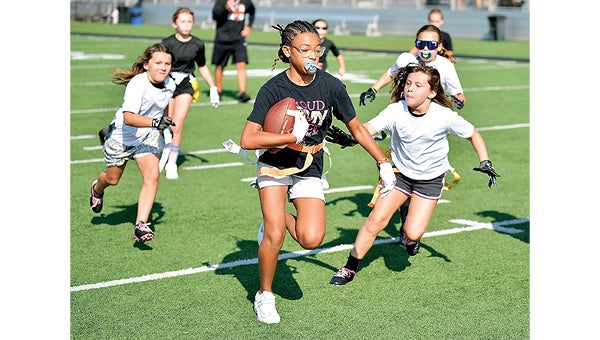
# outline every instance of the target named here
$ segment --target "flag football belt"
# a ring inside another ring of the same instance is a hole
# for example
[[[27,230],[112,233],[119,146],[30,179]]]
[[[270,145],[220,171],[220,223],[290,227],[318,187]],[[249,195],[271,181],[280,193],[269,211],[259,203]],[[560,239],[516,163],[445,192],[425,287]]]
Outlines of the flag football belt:
[[[281,169],[270,167],[260,167],[258,171],[258,175],[286,176],[298,173],[307,169],[311,164],[313,159],[313,155],[320,151],[323,147],[324,143],[319,143],[321,144],[310,146],[305,146],[297,144],[288,144],[287,147],[294,150],[301,152],[306,152],[307,154],[304,164],[302,168],[292,167]]]
[[[453,178],[453,182],[451,183],[444,183],[443,191],[444,190],[449,190],[455,186],[460,181],[461,177],[453,167],[449,167],[448,171],[452,172]],[[374,206],[377,199],[380,193],[382,181],[380,178],[376,187],[370,202],[369,201],[368,206],[372,208]],[[392,167],[395,173],[399,173],[400,172],[396,167]]]

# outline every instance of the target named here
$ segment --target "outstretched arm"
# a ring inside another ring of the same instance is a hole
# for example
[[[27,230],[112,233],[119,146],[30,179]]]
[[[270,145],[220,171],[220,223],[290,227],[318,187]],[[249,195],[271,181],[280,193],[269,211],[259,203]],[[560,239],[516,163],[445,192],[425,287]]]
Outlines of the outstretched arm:
[[[482,136],[481,135],[477,130],[474,130],[474,131],[471,137],[467,138],[471,143],[473,147],[473,148],[477,154],[480,162],[484,160],[489,160],[489,158],[486,146]]]
[[[491,187],[498,184],[496,178],[500,176],[493,167],[492,163],[489,159],[485,143],[482,137],[478,131],[474,129],[474,132],[472,136],[468,138],[477,154],[479,159],[480,163],[478,167],[473,168],[473,170],[487,174],[489,176],[488,187],[492,188]]]

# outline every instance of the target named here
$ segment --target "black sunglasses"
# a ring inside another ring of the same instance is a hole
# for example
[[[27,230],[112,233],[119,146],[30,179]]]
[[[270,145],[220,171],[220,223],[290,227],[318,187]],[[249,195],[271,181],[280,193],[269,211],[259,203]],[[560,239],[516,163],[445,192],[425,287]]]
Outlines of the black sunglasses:
[[[320,30],[327,30],[328,28],[328,26],[315,26],[315,29]]]
[[[415,43],[416,47],[420,50],[422,50],[426,47],[430,50],[434,50],[438,48],[439,44],[439,42],[437,41],[430,41],[420,40],[416,40]]]

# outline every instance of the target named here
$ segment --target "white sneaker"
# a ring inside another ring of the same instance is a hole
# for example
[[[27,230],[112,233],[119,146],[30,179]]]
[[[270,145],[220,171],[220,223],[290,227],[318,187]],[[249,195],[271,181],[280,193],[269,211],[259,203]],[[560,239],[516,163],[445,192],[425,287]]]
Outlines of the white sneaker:
[[[265,291],[260,295],[258,291],[255,296],[254,307],[253,307],[259,321],[271,324],[280,322],[280,317],[276,310],[275,305],[275,296],[270,292]]]
[[[167,163],[165,168],[166,170],[166,178],[171,180],[175,180],[179,178],[178,177],[177,164],[173,163]]]
[[[264,221],[263,221],[260,226],[257,235],[258,245],[260,246],[264,237]]]

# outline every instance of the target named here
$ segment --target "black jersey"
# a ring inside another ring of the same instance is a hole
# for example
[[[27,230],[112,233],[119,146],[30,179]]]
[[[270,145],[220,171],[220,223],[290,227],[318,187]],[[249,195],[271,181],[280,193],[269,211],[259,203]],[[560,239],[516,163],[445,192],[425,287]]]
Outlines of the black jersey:
[[[260,88],[255,101],[253,109],[246,120],[263,125],[267,111],[277,102],[287,97],[293,98],[299,108],[303,108],[308,113],[307,120],[309,124],[309,128],[301,144],[308,146],[316,145],[323,143],[328,129],[334,117],[345,124],[356,117],[356,112],[345,86],[339,79],[326,72],[318,70],[311,84],[304,86],[297,85],[290,80],[284,71],[271,78]],[[301,153],[290,148],[286,148],[275,154],[266,152],[260,157],[260,161],[277,167],[281,169],[291,167],[302,168],[306,157],[306,153]],[[320,178],[323,170],[323,149],[314,155],[313,163],[304,171],[296,175]]]
[[[444,49],[448,50],[453,51],[452,40],[450,34],[444,31],[441,31],[442,35],[442,44],[444,48]]]
[[[196,68],[195,64],[199,67],[206,66],[205,49],[205,43],[200,39],[192,35],[192,39],[186,42],[182,42],[176,39],[175,34],[174,34],[162,40],[163,44],[170,48],[173,53],[175,60],[170,71],[175,72],[193,73]]]
[[[233,7],[229,10],[225,9],[226,0],[216,0],[212,10],[212,17],[216,24],[216,28],[215,43],[226,42],[234,42],[240,40],[245,40],[245,38],[240,35],[245,25],[252,27],[255,17],[255,8],[252,0],[236,0]]]
[[[321,57],[320,56],[319,62],[323,64],[322,69],[322,70],[326,70],[327,68],[327,61],[326,57],[330,50],[335,57],[340,56],[340,52],[334,43],[334,42],[324,37],[324,41],[320,44],[320,46],[325,48],[325,51]]]

